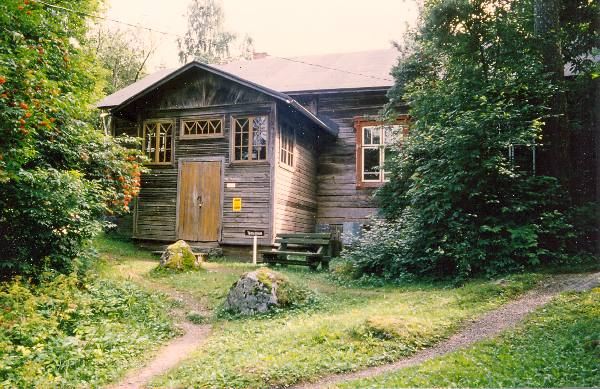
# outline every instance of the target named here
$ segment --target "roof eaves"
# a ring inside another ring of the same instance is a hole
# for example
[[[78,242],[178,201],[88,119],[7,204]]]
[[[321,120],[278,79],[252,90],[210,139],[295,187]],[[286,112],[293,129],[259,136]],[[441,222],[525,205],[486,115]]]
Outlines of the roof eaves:
[[[195,61],[185,65],[130,97],[122,103],[116,106],[112,106],[110,110],[121,109],[137,99],[144,96],[152,90],[157,88],[193,67],[200,68],[235,82],[259,91],[279,100],[295,108],[328,133],[337,137],[337,128],[331,128],[320,119],[305,108],[288,95],[271,89],[247,80],[243,79],[232,74],[211,66]],[[98,106],[98,108],[108,108],[102,107]]]
[[[387,85],[389,86],[367,87],[356,87],[346,88],[324,89],[298,90],[290,91],[284,91],[288,95],[297,95],[320,94],[344,93],[348,93],[373,92],[388,91],[393,85]]]

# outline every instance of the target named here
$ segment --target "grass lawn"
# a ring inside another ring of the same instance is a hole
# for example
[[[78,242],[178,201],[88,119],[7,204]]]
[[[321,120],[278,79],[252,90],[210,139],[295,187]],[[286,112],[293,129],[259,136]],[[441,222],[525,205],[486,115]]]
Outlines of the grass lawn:
[[[505,332],[497,339],[480,342],[472,347],[429,361],[417,366],[386,374],[370,379],[355,381],[340,386],[345,388],[356,387],[366,388],[401,387],[579,387],[600,387],[600,287],[589,292],[563,294],[552,303],[531,315],[525,323],[516,329]]]
[[[178,334],[168,313],[173,305],[161,294],[148,292],[135,283],[124,280],[113,280],[102,277],[90,276],[81,281],[78,277],[61,275],[43,280],[35,285],[20,279],[0,283],[0,387],[97,387],[114,381],[124,374],[127,369],[137,366],[151,355],[157,347],[170,338]]]
[[[316,292],[316,302],[306,307],[250,318],[237,318],[215,315],[209,320],[213,323],[213,333],[204,346],[189,357],[181,366],[154,380],[150,386],[163,387],[235,387],[287,385],[316,378],[329,373],[349,371],[393,361],[430,345],[455,332],[464,321],[486,312],[519,295],[536,284],[544,276],[533,274],[508,277],[507,283],[497,284],[485,281],[473,281],[460,288],[454,288],[446,284],[425,283],[400,286],[362,287],[335,282],[327,273],[315,273],[303,268],[289,267],[277,269],[293,281],[304,285]],[[217,311],[231,285],[245,272],[253,269],[253,265],[224,262],[207,263],[205,271],[156,276],[150,270],[157,265],[156,259],[126,243],[105,239],[98,241],[99,250],[107,260],[102,273],[107,277],[129,277],[143,284],[165,285],[193,296],[210,309]]]

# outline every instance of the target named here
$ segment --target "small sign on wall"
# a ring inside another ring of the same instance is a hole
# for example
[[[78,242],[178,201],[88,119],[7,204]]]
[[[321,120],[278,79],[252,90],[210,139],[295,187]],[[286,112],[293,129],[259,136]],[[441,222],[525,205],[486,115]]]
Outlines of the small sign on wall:
[[[240,212],[242,209],[242,198],[237,197],[232,199],[232,210],[236,212]]]

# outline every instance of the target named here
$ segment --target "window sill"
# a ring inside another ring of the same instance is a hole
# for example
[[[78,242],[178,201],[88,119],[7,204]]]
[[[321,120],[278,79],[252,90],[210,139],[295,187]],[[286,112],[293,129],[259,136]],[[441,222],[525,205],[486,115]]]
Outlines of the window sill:
[[[179,139],[182,140],[193,140],[212,139],[221,139],[225,138],[224,134],[220,134],[216,135],[190,135],[180,136]]]
[[[233,161],[233,160],[229,162],[230,167],[231,166],[235,166],[254,165],[269,165],[269,161],[267,160],[249,160]]]
[[[163,167],[169,167],[174,165],[174,163],[172,162],[165,162],[161,163],[147,163],[143,165],[146,167],[152,168]]]
[[[359,182],[356,184],[356,188],[359,189],[367,189],[378,188],[388,182],[389,181],[384,181],[386,182]]]
[[[294,173],[296,170],[295,166],[290,166],[284,163],[280,162],[278,162],[278,166],[282,169],[288,171],[292,173]]]

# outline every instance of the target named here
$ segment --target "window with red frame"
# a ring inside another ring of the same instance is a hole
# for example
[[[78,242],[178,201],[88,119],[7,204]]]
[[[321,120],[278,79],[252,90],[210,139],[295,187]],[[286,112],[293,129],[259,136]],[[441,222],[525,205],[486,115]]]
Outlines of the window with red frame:
[[[403,138],[408,135],[409,120],[408,116],[401,116],[393,123],[388,123],[376,120],[365,118],[355,118],[356,140],[356,165],[357,187],[376,187],[389,180],[389,174],[385,168],[386,159],[389,160],[393,155],[392,145],[401,143]]]

